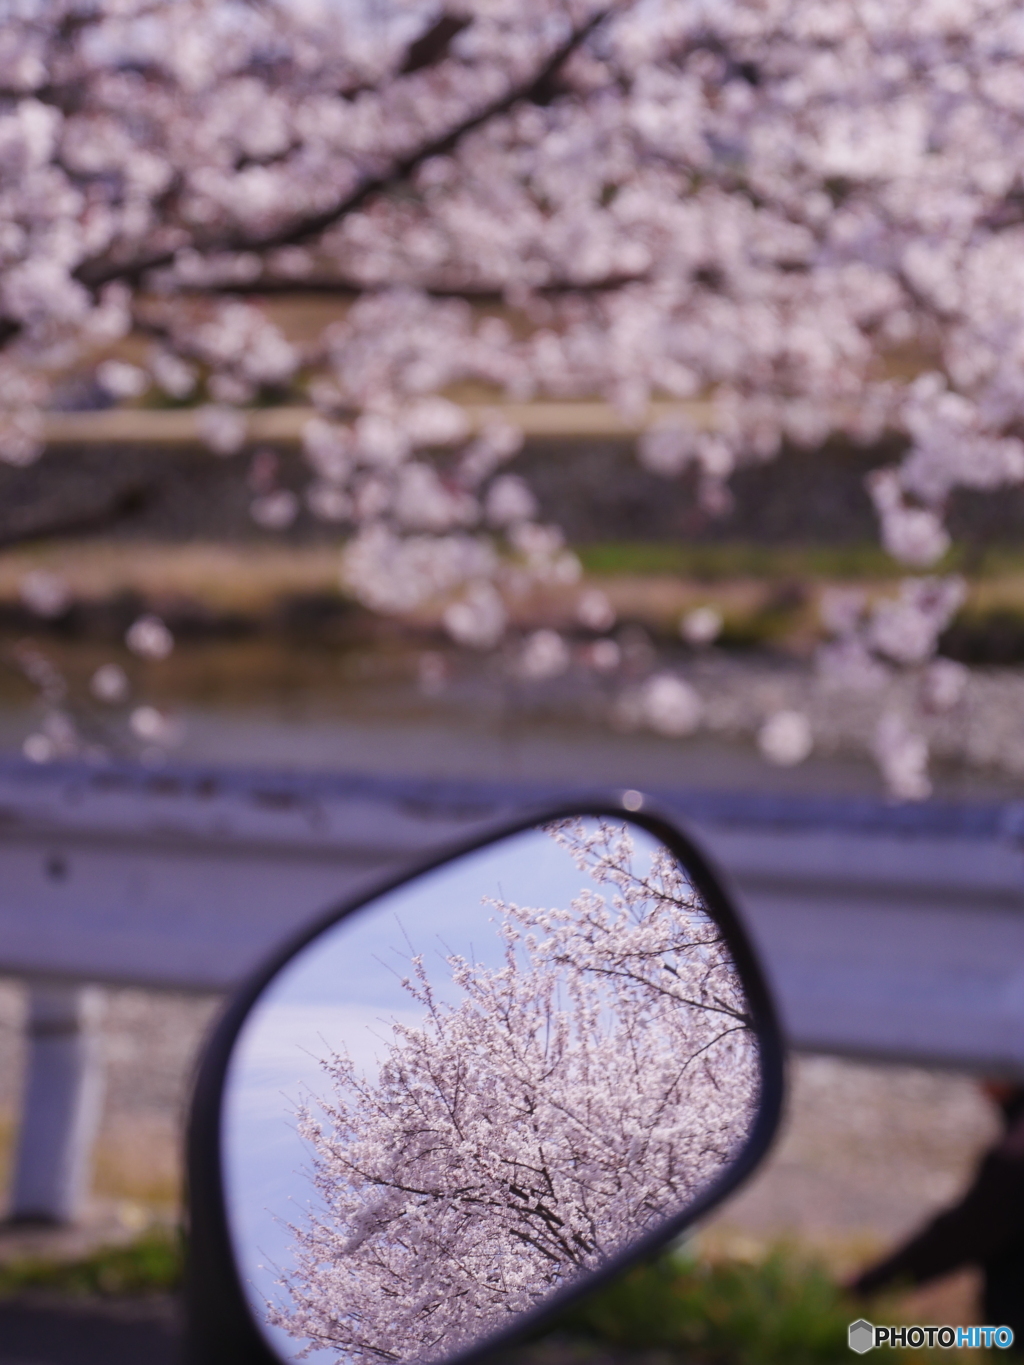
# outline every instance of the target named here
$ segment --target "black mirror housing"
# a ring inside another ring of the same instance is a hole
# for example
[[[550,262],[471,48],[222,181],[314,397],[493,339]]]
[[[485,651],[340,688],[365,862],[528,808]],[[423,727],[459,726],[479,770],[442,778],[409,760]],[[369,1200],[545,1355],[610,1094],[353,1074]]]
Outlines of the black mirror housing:
[[[453,1325],[430,1351],[431,1361],[467,1365],[539,1328],[568,1304],[666,1243],[723,1201],[761,1162],[777,1129],[783,1098],[783,1045],[778,1020],[756,952],[723,882],[690,839],[667,817],[631,793],[531,811],[424,861],[355,902],[334,907],[279,951],[230,1001],[212,1035],[198,1072],[188,1133],[187,1182],[186,1358],[191,1365],[277,1365],[283,1361],[257,1305],[269,1293],[242,1261],[233,1160],[261,1142],[225,1120],[232,1080],[261,1011],[272,1026],[266,1011],[286,980],[296,981],[290,1000],[304,1000],[301,972],[337,942],[331,970],[352,962],[351,990],[359,993],[371,969],[358,962],[358,938],[384,922],[384,908],[401,907],[401,934],[427,933],[430,906],[444,914],[444,952],[461,982],[477,973],[486,986],[506,988],[509,961],[517,972],[570,972],[555,988],[559,1002],[587,987],[605,1004],[588,1016],[598,1033],[607,1058],[623,1052],[608,1030],[633,1025],[615,1016],[618,1000],[641,1000],[642,1036],[650,1042],[665,1027],[665,1045],[649,1053],[647,1069],[690,1034],[672,1033],[688,1008],[703,1029],[714,1029],[680,1068],[692,1077],[727,1049],[736,1086],[735,1112],[725,1118],[729,1140],[709,1139],[700,1181],[682,1187],[677,1180],[643,1193],[648,1202],[660,1199],[657,1216],[635,1222],[605,1245],[585,1249],[543,1279],[525,1308],[481,1318],[477,1336]],[[515,1243],[537,1247],[536,1266],[557,1260],[556,1250],[539,1246],[554,1225],[566,1221],[566,1195],[537,1222],[538,1199],[531,1194],[530,1227],[512,1227]],[[453,905],[480,901],[478,880],[490,918],[477,908],[464,955],[450,951]],[[529,911],[505,895],[505,882],[522,876],[524,888],[545,905],[569,903],[574,875],[581,885],[571,910]],[[506,966],[475,964],[480,939],[497,932],[502,939]],[[692,959],[683,989],[678,957],[670,959],[652,914],[673,927],[672,954],[685,949]],[[595,942],[617,925],[623,935],[615,956],[597,959]],[[464,997],[446,985],[450,998],[440,1006],[452,1020],[467,1009]],[[395,1050],[423,1036],[399,1025],[392,1041],[374,1045]],[[644,973],[636,969],[641,930],[655,950]],[[566,1045],[566,1066],[579,1068],[580,1037]],[[693,1114],[692,1079],[687,1108],[680,1097],[672,1123]],[[336,1358],[362,1362],[359,1345],[338,1348]],[[486,1049],[476,1058],[486,1073]],[[442,959],[435,949],[430,970]]]

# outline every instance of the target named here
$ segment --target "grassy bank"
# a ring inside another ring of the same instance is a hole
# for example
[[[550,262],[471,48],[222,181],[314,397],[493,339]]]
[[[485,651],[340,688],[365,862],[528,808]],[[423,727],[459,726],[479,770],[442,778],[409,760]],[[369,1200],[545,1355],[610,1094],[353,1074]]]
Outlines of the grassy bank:
[[[586,573],[597,575],[670,575],[712,583],[740,578],[783,579],[841,578],[846,579],[892,579],[900,570],[880,546],[875,544],[821,545],[774,545],[745,542],[724,542],[718,543],[617,541],[585,544],[575,548]],[[1024,571],[1024,555],[1020,564]]]
[[[130,1245],[101,1247],[85,1256],[64,1260],[39,1255],[19,1257],[0,1264],[0,1297],[12,1297],[39,1292],[70,1297],[131,1297],[174,1292],[181,1285],[182,1251],[180,1235],[173,1229],[151,1228]]]
[[[146,610],[160,613],[180,641],[287,640],[327,646],[372,645],[402,637],[414,643],[441,645],[440,600],[402,618],[379,618],[352,601],[341,585],[339,547],[85,540],[33,545],[0,553],[0,636],[45,635],[66,641],[120,643],[130,623]],[[779,545],[748,542],[697,543],[681,541],[612,541],[576,546],[588,583],[606,591],[622,624],[638,624],[667,642],[677,641],[680,616],[697,606],[713,605],[724,618],[719,647],[736,649],[770,647],[808,654],[821,637],[819,599],[830,585],[860,585],[872,596],[895,593],[903,570],[876,543]],[[968,580],[968,600],[940,646],[948,656],[979,664],[1024,663],[1024,549],[995,545],[983,550],[957,544],[933,572],[962,572]],[[576,586],[547,586],[511,603],[515,625],[524,630],[545,626],[578,632]],[[48,620],[32,614],[20,596],[27,575],[40,569],[59,576],[69,587],[67,608]]]
[[[823,1264],[788,1246],[777,1246],[756,1262],[733,1258],[707,1260],[676,1253],[638,1267],[564,1315],[554,1328],[513,1354],[520,1365],[580,1365],[589,1360],[685,1362],[689,1365],[838,1365],[849,1360],[847,1324],[866,1310],[843,1296]],[[42,1292],[73,1297],[128,1297],[175,1292],[180,1284],[182,1263],[181,1242],[173,1231],[152,1229],[130,1246],[102,1248],[77,1260],[61,1262],[30,1257],[0,1266],[0,1298]],[[964,1362],[978,1354],[926,1350],[892,1351],[888,1358]],[[873,1305],[878,1321],[900,1321],[898,1307]]]
[[[530,1346],[525,1354],[532,1365],[557,1365],[598,1355],[603,1361],[639,1358],[692,1365],[839,1365],[852,1359],[847,1340],[848,1323],[863,1315],[885,1322],[901,1321],[898,1304],[862,1306],[844,1295],[821,1262],[807,1257],[792,1247],[777,1246],[756,1262],[736,1259],[703,1260],[676,1254],[639,1267],[565,1315],[555,1331]],[[980,1353],[897,1349],[887,1353],[885,1359],[968,1361]]]
[[[742,578],[821,580],[892,580],[908,571],[875,542],[784,544],[731,541],[708,543],[680,541],[672,542],[638,541],[613,541],[585,544],[575,547],[586,572],[594,574],[668,574],[711,582]],[[1024,548],[999,544],[980,546],[961,543],[953,545],[943,559],[929,569],[931,573],[961,572],[972,579],[1024,579]]]

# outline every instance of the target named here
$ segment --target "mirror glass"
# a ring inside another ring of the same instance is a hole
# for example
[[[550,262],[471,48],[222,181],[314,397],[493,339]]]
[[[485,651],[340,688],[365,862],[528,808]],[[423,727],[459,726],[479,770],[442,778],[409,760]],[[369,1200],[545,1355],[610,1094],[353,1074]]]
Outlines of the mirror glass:
[[[279,972],[249,1014],[231,1057],[222,1118],[222,1155],[229,1220],[237,1262],[256,1317],[282,1360],[435,1362],[471,1347],[684,1211],[733,1160],[750,1132],[759,1103],[759,1050],[741,983],[721,933],[674,855],[629,818],[583,817],[520,832],[453,860],[373,900],[314,939]]]

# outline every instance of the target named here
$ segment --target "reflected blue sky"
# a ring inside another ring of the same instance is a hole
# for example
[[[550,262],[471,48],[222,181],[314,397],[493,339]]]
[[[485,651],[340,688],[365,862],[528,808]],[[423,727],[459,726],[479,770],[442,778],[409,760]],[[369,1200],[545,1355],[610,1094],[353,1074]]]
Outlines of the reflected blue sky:
[[[410,956],[421,952],[442,1000],[448,971],[443,958],[454,952],[486,966],[498,966],[503,956],[492,906],[482,903],[487,896],[535,907],[567,906],[584,888],[604,891],[578,870],[567,852],[541,830],[528,830],[468,854],[374,900],[303,949],[274,980],[242,1028],[231,1063],[224,1107],[223,1144],[226,1193],[233,1241],[251,1300],[258,1312],[268,1298],[280,1299],[276,1268],[288,1265],[292,1239],[288,1223],[302,1223],[316,1196],[310,1180],[310,1153],[295,1129],[294,1112],[301,1099],[330,1092],[320,1059],[343,1049],[372,1076],[395,1021],[417,1024],[423,1016],[400,983],[410,972]],[[634,826],[635,869],[644,872],[658,844],[645,830]],[[302,1345],[278,1329],[266,1331],[282,1359],[295,1359]],[[306,1358],[321,1364],[336,1359],[333,1351],[319,1351]]]

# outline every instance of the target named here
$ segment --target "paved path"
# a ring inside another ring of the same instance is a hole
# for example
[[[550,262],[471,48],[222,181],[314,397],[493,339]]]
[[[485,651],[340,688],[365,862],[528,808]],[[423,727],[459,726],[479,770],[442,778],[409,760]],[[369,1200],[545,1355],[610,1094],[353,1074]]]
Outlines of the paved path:
[[[55,1301],[47,1302],[0,1303],[0,1365],[179,1365],[178,1336],[173,1303],[166,1300],[139,1302],[80,1303]]]

